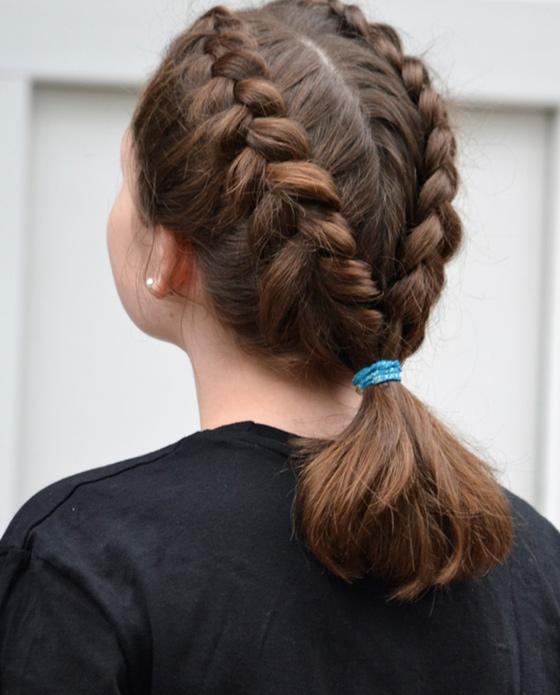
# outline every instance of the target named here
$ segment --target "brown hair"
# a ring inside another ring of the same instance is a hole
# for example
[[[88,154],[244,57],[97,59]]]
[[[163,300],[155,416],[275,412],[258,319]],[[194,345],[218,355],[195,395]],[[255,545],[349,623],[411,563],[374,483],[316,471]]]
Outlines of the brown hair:
[[[369,23],[359,7],[334,0],[276,0],[259,7],[234,11],[222,5],[212,7],[168,44],[162,61],[145,85],[131,120],[137,208],[145,225],[161,224],[194,252],[217,320],[231,329],[245,351],[283,373],[318,384],[352,373],[380,358],[404,360],[422,344],[429,315],[445,284],[444,264],[456,254],[464,237],[461,221],[451,202],[457,192],[456,143],[448,108],[432,85],[429,71],[422,59],[404,54],[398,32],[386,23]],[[494,467],[477,456],[401,382],[391,381],[366,388],[355,419],[335,439],[291,438],[298,477],[292,519],[302,540],[327,569],[347,582],[373,572],[394,586],[387,600],[414,601],[427,589],[479,576],[503,561],[513,545],[511,509]]]

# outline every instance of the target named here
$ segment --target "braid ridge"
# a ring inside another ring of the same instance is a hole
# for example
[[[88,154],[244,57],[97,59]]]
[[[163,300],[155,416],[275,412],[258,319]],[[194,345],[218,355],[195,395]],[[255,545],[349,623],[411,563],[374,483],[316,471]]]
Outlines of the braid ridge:
[[[258,322],[263,336],[272,344],[289,341],[290,333],[314,342],[304,348],[329,361],[342,349],[350,349],[350,361],[357,359],[378,340],[384,324],[384,316],[372,306],[379,295],[369,263],[356,257],[357,246],[352,231],[341,211],[341,201],[333,178],[324,168],[313,162],[310,141],[304,129],[288,115],[283,95],[271,80],[265,60],[257,51],[257,43],[241,19],[225,6],[216,5],[201,16],[190,42],[202,40],[204,59],[210,58],[210,78],[194,91],[187,116],[195,125],[187,143],[190,149],[201,143],[211,143],[215,156],[227,166],[216,224],[223,231],[246,220],[247,239],[257,266],[259,291]],[[313,294],[331,314],[338,334],[310,336],[309,328],[314,322],[312,303],[304,300]],[[350,348],[346,344],[351,336],[360,336]]]
[[[400,37],[393,27],[384,23],[369,23],[359,6],[344,3],[339,0],[300,0],[304,4],[323,7],[338,19],[338,33],[361,40],[387,60],[404,86],[407,93],[419,112],[423,131],[422,153],[417,166],[418,191],[414,219],[395,251],[397,266],[384,295],[383,310],[387,320],[387,352],[398,354],[401,360],[417,350],[424,338],[427,321],[432,307],[442,292],[445,282],[444,265],[457,253],[463,238],[462,222],[451,203],[458,190],[459,178],[455,163],[456,139],[450,127],[448,114],[442,99],[432,86],[430,76],[425,64],[415,56],[404,55]]]

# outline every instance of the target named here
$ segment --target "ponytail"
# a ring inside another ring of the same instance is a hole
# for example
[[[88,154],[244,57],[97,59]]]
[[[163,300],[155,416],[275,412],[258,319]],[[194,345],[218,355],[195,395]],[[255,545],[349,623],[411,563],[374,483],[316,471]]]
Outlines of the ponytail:
[[[512,544],[512,526],[509,502],[494,475],[497,471],[471,451],[403,384],[395,381],[373,385],[364,390],[362,402],[353,422],[333,441],[297,438],[294,457],[298,478],[293,508],[293,522],[298,536],[315,556],[334,574],[348,582],[372,573],[393,586],[387,599],[406,602],[418,599],[430,586],[443,587],[457,581],[479,577],[504,560]]]

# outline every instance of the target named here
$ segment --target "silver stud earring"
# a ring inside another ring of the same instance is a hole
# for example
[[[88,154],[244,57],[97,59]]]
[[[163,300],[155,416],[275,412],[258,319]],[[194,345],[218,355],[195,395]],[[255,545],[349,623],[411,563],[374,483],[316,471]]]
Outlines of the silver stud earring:
[[[152,289],[155,283],[154,278],[150,277],[148,277],[145,282],[146,286],[150,289]]]

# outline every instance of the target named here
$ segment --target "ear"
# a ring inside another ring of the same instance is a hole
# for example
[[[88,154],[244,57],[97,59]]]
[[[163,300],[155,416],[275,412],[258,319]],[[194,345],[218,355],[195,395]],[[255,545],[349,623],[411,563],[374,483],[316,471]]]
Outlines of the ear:
[[[153,272],[156,282],[152,291],[160,298],[186,285],[191,279],[193,272],[193,263],[192,246],[188,242],[180,243],[175,233],[167,229],[161,225],[157,225],[154,230],[154,249]]]

